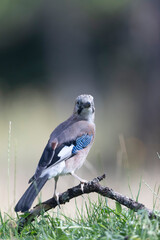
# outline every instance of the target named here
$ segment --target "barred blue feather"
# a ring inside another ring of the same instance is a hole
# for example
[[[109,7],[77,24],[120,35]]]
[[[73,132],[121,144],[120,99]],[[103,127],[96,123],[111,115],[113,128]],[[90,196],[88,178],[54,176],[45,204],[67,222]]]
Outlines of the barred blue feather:
[[[76,144],[73,148],[72,150],[72,154],[76,154],[77,152],[78,151],[83,149],[89,145],[93,137],[93,135],[90,135],[86,134],[76,139]]]

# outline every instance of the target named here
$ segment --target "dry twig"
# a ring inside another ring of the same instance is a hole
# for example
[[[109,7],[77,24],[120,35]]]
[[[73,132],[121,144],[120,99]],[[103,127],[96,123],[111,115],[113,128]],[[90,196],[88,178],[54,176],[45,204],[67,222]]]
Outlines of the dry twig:
[[[92,192],[95,192],[105,197],[111,198],[112,199],[127,207],[128,208],[134,210],[132,211],[144,210],[146,211],[150,219],[151,218],[156,217],[155,213],[151,210],[147,208],[142,204],[137,202],[132,199],[122,195],[121,194],[116,192],[112,189],[108,187],[101,186],[99,183],[101,181],[105,178],[105,174],[103,175],[98,177],[89,182],[84,184],[83,190],[83,192],[80,184],[72,188],[71,188],[59,195],[59,203],[60,205],[70,201],[71,199],[79,196],[84,194],[88,194]],[[19,231],[29,222],[33,222],[35,218],[41,215],[43,209],[44,212],[56,207],[58,205],[56,200],[54,197],[50,199],[37,205],[30,211],[26,217],[22,216],[18,222],[18,227]]]

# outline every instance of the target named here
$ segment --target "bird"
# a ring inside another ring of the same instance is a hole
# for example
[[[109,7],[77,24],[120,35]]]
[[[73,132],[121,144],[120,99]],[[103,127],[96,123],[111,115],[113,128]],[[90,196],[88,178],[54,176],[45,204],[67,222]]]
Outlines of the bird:
[[[72,115],[65,121],[58,125],[55,129],[51,134],[46,146],[45,147],[36,169],[35,174],[31,177],[29,181],[30,185],[18,202],[15,207],[15,212],[27,212],[31,207],[35,199],[47,181],[54,177],[55,182],[54,191],[54,196],[58,202],[57,183],[59,177],[65,175],[71,175],[80,181],[81,185],[88,181],[81,178],[74,172],[79,169],[83,164],[92,146],[95,136],[95,122],[94,124],[95,112],[94,100],[93,96],[86,94],[82,94],[77,97],[75,101],[74,108]]]

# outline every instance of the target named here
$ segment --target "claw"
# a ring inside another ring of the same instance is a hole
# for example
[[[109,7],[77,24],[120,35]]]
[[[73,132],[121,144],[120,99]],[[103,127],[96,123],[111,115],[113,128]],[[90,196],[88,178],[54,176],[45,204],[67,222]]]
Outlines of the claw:
[[[57,202],[59,208],[62,208],[60,206],[59,197],[59,193],[55,193],[54,196],[54,197]]]
[[[82,192],[84,193],[84,187],[85,183],[87,183],[89,181],[82,179],[82,181],[80,181],[81,187]]]

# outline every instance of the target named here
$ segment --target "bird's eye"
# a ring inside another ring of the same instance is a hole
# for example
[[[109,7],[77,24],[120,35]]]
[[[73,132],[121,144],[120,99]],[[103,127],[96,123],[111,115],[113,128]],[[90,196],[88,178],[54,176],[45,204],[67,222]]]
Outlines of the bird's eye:
[[[77,105],[80,105],[80,101],[77,101]]]

